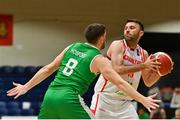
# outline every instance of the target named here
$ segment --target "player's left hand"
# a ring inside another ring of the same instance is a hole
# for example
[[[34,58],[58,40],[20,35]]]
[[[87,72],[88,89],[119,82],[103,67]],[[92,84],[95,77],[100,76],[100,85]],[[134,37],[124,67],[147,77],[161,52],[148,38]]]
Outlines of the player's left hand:
[[[152,53],[146,60],[144,63],[146,69],[150,69],[154,71],[158,71],[158,70],[160,67],[161,63],[157,61],[158,59],[159,58],[155,58]]]
[[[13,82],[13,85],[16,86],[8,91],[7,92],[7,96],[15,96],[14,99],[15,99],[24,94],[27,92],[25,85],[23,85],[16,83]]]
[[[156,104],[161,102],[161,100],[153,99],[156,97],[157,93],[154,94],[150,96],[146,97],[145,98],[144,102],[141,103],[147,108],[150,113],[151,111],[151,109],[156,109],[160,107],[158,106],[160,105]]]

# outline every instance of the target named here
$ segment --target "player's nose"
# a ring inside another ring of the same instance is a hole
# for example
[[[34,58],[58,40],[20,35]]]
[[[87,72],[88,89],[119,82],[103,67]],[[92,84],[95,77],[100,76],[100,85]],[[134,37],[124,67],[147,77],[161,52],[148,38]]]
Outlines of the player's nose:
[[[131,32],[128,30],[127,29],[125,33],[128,34]]]

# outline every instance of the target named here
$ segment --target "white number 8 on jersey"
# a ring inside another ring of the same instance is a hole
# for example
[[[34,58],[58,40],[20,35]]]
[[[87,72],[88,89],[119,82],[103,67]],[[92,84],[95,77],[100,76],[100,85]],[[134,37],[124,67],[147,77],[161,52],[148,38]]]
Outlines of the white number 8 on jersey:
[[[73,69],[77,66],[78,62],[78,61],[72,58],[70,58],[67,63],[65,69],[64,67],[63,73],[64,75],[69,76],[73,73]]]

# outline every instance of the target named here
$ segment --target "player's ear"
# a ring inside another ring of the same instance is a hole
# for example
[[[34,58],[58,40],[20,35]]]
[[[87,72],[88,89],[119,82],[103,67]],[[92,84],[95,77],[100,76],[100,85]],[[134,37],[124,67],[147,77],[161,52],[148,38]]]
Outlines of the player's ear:
[[[140,31],[140,36],[141,38],[144,34],[144,31]]]
[[[100,42],[103,43],[104,43],[105,37],[104,35],[100,37]]]

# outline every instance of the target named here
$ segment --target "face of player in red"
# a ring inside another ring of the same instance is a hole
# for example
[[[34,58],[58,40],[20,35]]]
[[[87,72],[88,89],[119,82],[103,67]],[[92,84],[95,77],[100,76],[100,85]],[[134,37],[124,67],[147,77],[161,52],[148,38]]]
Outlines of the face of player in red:
[[[139,24],[138,24],[134,22],[130,22],[126,23],[124,30],[124,35],[125,39],[131,41],[135,41],[139,40],[142,35],[143,35],[142,32],[143,32],[140,28]]]

